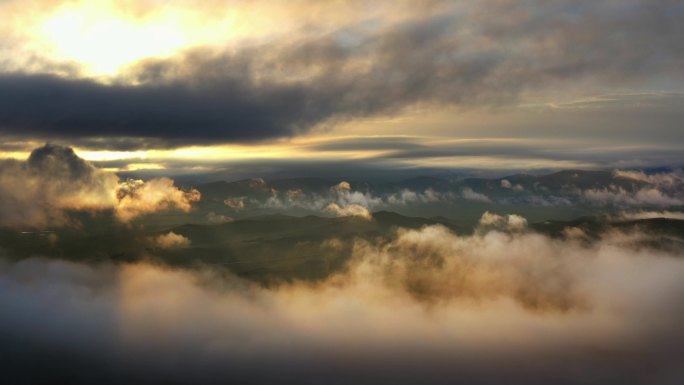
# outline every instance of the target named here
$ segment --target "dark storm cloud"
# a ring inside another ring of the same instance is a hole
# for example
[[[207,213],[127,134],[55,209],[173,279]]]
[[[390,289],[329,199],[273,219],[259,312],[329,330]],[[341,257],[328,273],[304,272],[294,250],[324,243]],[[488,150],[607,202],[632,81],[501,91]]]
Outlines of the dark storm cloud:
[[[189,138],[207,141],[214,139],[243,140],[271,137],[285,134],[302,113],[301,91],[287,87],[261,90],[230,80],[223,80],[220,86],[207,86],[201,89],[193,89],[190,84],[179,83],[137,86],[105,85],[86,80],[69,80],[50,76],[0,75],[0,124],[10,130],[17,128],[28,134],[44,133],[59,136],[131,136],[173,139],[178,138]]]
[[[131,148],[125,138],[143,138],[143,147],[170,146],[221,141],[247,141],[295,135],[323,123],[394,112],[413,105],[493,106],[514,102],[522,91],[535,90],[542,91],[584,82],[606,86],[652,86],[665,78],[681,84],[684,31],[681,21],[683,11],[679,1],[661,1],[587,2],[583,1],[521,2],[491,0],[474,4],[458,4],[439,15],[419,15],[409,22],[374,28],[351,26],[327,35],[275,39],[268,42],[223,53],[201,48],[169,60],[150,60],[132,69],[115,84],[107,85],[84,79],[5,73],[0,76],[0,125],[5,133],[31,137],[117,138],[114,142],[98,139],[103,147]]]

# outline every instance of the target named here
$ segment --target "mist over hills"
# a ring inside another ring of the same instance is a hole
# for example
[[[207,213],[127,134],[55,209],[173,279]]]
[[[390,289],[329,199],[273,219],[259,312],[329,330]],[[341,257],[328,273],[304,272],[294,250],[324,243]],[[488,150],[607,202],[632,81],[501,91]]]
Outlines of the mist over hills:
[[[280,379],[288,383],[311,378],[340,378],[342,383],[411,384],[424,377],[436,383],[468,373],[472,378],[502,380],[501,369],[521,383],[537,383],[537,373],[552,370],[547,378],[582,378],[567,363],[621,384],[659,383],[660,376],[679,378],[681,345],[661,342],[681,339],[681,265],[684,261],[684,221],[675,213],[645,213],[619,217],[598,216],[528,223],[522,216],[484,213],[475,227],[463,227],[444,217],[409,217],[389,211],[375,211],[370,218],[355,216],[331,217],[273,214],[217,223],[198,223],[159,228],[142,227],[143,217],[133,224],[124,224],[102,215],[81,217],[81,226],[34,232],[0,229],[3,258],[0,267],[0,302],[5,310],[0,316],[3,328],[0,355],[15,363],[4,372],[8,379],[40,383],[46,378],[82,385],[96,379],[112,384],[136,382],[162,384],[180,378],[186,383],[220,383],[225,379],[266,383]],[[503,359],[500,338],[523,348],[525,365],[491,364],[492,353]],[[376,371],[358,372],[359,365],[387,368],[397,375],[376,377]],[[363,361],[324,353],[332,346],[342,347]],[[471,335],[484,326],[490,338]],[[649,370],[634,370],[635,361],[648,366]],[[605,358],[606,348],[623,359]],[[545,330],[544,339],[537,336],[540,326]],[[418,345],[422,358],[412,355]],[[332,337],[344,332],[343,341]],[[525,343],[517,342],[522,332]]]
[[[100,217],[82,218],[83,226],[79,228],[58,228],[50,231],[20,232],[8,229],[0,230],[0,242],[3,246],[4,257],[16,260],[38,256],[93,263],[126,263],[150,260],[172,266],[195,268],[205,265],[220,267],[241,276],[265,283],[270,281],[305,279],[319,280],[342,270],[351,257],[354,243],[358,241],[390,241],[399,231],[416,230],[432,226],[442,226],[456,234],[469,236],[484,229],[506,232],[527,231],[562,239],[572,236],[587,243],[591,243],[612,232],[648,234],[648,242],[652,247],[671,249],[684,246],[684,218],[641,218],[598,216],[584,217],[568,221],[550,220],[535,222],[520,228],[510,228],[505,222],[482,225],[482,220],[477,226],[465,226],[445,217],[410,217],[388,211],[377,211],[368,219],[354,216],[342,217],[324,217],[312,215],[298,217],[280,214],[261,215],[222,223],[204,223],[186,224],[143,231]],[[166,241],[170,235],[180,242]],[[329,247],[332,240],[337,247]]]
[[[580,216],[640,209],[662,210],[667,209],[679,210],[684,204],[681,195],[683,180],[680,171],[655,172],[607,170],[599,171],[565,170],[550,174],[540,175],[517,174],[498,178],[474,178],[450,179],[422,176],[391,182],[380,182],[362,179],[348,181],[319,178],[302,178],[266,180],[258,178],[230,182],[220,181],[196,186],[203,196],[198,208],[236,218],[279,212],[295,215],[323,214],[327,203],[333,202],[339,205],[359,204],[371,210],[391,210],[410,216],[446,216],[465,226],[473,226],[485,210],[506,213],[518,213],[533,221],[552,219],[569,220]]]
[[[495,178],[446,178],[418,176],[391,182],[358,177],[350,181],[312,177],[273,179],[254,178],[176,187],[169,179],[131,180],[105,173],[79,158],[68,148],[46,145],[37,152],[51,169],[62,170],[67,180],[74,174],[89,192],[95,184],[99,195],[96,206],[64,206],[63,201],[43,203],[47,208],[42,221],[55,217],[50,226],[6,226],[0,230],[0,243],[7,258],[18,259],[39,256],[77,261],[125,263],[148,260],[179,267],[210,265],[224,266],[233,273],[262,282],[304,279],[323,279],[343,269],[349,261],[358,240],[387,242],[402,231],[440,226],[455,234],[470,236],[486,230],[534,232],[555,238],[565,239],[571,235],[586,242],[595,242],[610,232],[645,233],[654,247],[673,249],[680,246],[682,235],[684,176],[680,170],[658,169],[643,171],[606,170],[565,170],[542,175],[517,174]],[[83,171],[107,181],[116,192],[101,191],[99,179],[83,180]],[[54,190],[70,186],[62,181],[46,179]],[[32,170],[28,163],[26,172],[33,178],[41,177],[41,170]],[[28,201],[26,207],[36,210]],[[330,241],[339,246],[330,248]]]
[[[543,175],[516,174],[497,178],[446,178],[419,176],[391,181],[360,177],[345,180],[310,177],[273,179],[254,178],[184,186],[166,177],[133,180],[98,168],[77,156],[72,149],[48,144],[35,151],[34,162],[9,161],[1,164],[0,205],[13,215],[0,218],[0,308],[0,352],[6,377],[15,383],[226,383],[307,383],[313,378],[340,379],[340,383],[451,383],[465,373],[486,383],[539,383],[538,373],[548,373],[544,378],[580,383],[587,371],[616,384],[641,384],[681,378],[681,347],[660,342],[681,340],[684,251],[683,175],[679,170],[562,171]],[[511,366],[510,346],[520,360]]]
[[[288,0],[0,0],[0,385],[683,385],[684,381],[684,0]]]
[[[543,191],[560,191],[571,188],[585,189],[594,188],[605,188],[612,185],[632,190],[637,190],[649,184],[647,180],[630,177],[630,173],[647,175],[669,175],[676,171],[669,168],[659,168],[646,170],[626,171],[622,174],[613,170],[563,170],[547,174],[536,175],[528,174],[517,174],[494,178],[445,178],[430,176],[417,176],[396,181],[379,182],[363,179],[350,179],[351,188],[372,192],[394,192],[406,189],[413,191],[423,191],[429,189],[441,192],[452,191],[465,187],[486,189],[503,193],[512,193],[511,188],[501,184],[508,180],[512,186],[519,185],[523,188],[516,192],[521,192],[525,189]],[[234,181],[218,181],[196,185],[205,195],[205,199],[217,198],[213,195],[247,195],[267,191],[271,188],[278,190],[291,190],[298,189],[308,193],[322,193],[339,183],[340,180],[312,177],[300,178],[272,179],[251,178]]]

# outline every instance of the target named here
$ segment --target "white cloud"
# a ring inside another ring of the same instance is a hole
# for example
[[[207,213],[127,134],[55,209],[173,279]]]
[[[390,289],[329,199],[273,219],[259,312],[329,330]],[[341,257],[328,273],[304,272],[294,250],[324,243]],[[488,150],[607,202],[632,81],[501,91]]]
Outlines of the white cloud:
[[[163,249],[170,249],[185,248],[190,246],[191,240],[186,237],[182,235],[177,234],[173,232],[169,232],[169,233],[157,236],[151,239],[151,242],[155,247]]]
[[[593,203],[605,205],[606,204],[637,206],[659,206],[663,207],[684,205],[684,200],[666,194],[654,187],[644,187],[634,192],[630,192],[621,187],[611,186],[610,187],[598,189],[588,189],[583,191],[584,198]]]
[[[336,203],[330,203],[325,209],[325,211],[333,214],[339,217],[351,216],[360,217],[366,219],[371,219],[372,215],[369,210],[365,207],[361,205],[357,204],[350,204],[343,206],[341,206]]]
[[[481,217],[479,221],[479,226],[487,230],[495,228],[506,230],[524,230],[527,226],[527,219],[521,216],[513,214],[505,216],[500,215],[486,211]]]
[[[484,194],[476,192],[470,188],[468,187],[467,187],[462,190],[462,196],[464,199],[474,201],[486,203],[492,203],[492,201],[489,197]]]
[[[218,224],[231,222],[234,220],[232,217],[220,214],[218,214],[214,212],[209,212],[207,215],[207,221],[211,223]]]
[[[662,218],[684,220],[684,212],[664,211],[640,211],[636,212],[625,212],[618,215],[618,219],[634,220],[647,219]]]
[[[524,187],[522,185],[518,184],[513,185],[510,181],[506,179],[502,179],[500,183],[501,187],[504,188],[514,190],[512,191],[519,192],[524,191]]]

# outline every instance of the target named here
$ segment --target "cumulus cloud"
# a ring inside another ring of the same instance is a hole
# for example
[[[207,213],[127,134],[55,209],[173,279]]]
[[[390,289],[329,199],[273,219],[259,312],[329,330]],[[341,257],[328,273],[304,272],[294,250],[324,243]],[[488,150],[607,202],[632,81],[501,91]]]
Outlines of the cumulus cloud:
[[[207,220],[208,222],[218,224],[231,222],[234,220],[232,217],[220,214],[214,213],[216,212],[209,212],[207,215]]]
[[[306,193],[300,189],[292,189],[281,191],[271,188],[271,194],[266,200],[262,201],[253,198],[248,201],[252,206],[269,208],[274,209],[290,209],[295,208],[321,212],[326,212],[334,214],[338,216],[347,216],[351,215],[369,218],[371,209],[382,206],[384,202],[382,198],[371,194],[373,193],[354,190],[349,182],[342,181],[330,187],[325,193]]]
[[[467,188],[463,188],[461,194],[464,199],[478,202],[487,203],[492,203],[492,200],[486,195],[475,191],[471,188],[469,187],[465,187]]]
[[[148,181],[136,180],[120,181],[115,174],[101,170],[77,156],[71,148],[48,144],[33,151],[26,162],[7,160],[0,163],[0,207],[3,214],[0,218],[0,225],[39,227],[53,225],[65,225],[71,222],[67,214],[69,210],[81,211],[113,210],[116,217],[122,221],[128,221],[141,215],[171,208],[189,211],[191,202],[199,200],[199,192],[193,189],[186,191],[177,188],[169,178],[152,179]]]
[[[618,178],[626,179],[643,182],[653,185],[664,187],[677,186],[684,184],[684,176],[681,171],[682,170],[672,172],[664,173],[647,174],[643,171],[615,170],[614,175]]]
[[[349,216],[353,216],[360,217],[366,219],[371,219],[372,215],[369,210],[365,207],[361,205],[352,203],[344,206],[341,206],[336,203],[331,203],[325,207],[325,211],[333,214],[340,217]]]
[[[159,211],[175,208],[189,213],[192,202],[200,201],[200,193],[195,189],[184,191],[176,187],[171,179],[163,177],[146,181],[129,179],[120,184],[117,193],[117,197],[118,201],[115,207],[115,212],[118,218],[124,221],[128,221],[138,216]]]
[[[416,204],[439,203],[448,203],[460,198],[455,194],[449,191],[437,191],[433,188],[429,187],[422,191],[416,191],[406,188],[402,188],[397,191],[377,191],[371,188],[356,189],[348,181],[342,181],[331,186],[322,192],[305,191],[299,188],[280,191],[274,188],[270,188],[270,196],[264,199],[241,197],[228,198],[229,202],[239,199],[243,202],[242,208],[246,206],[281,210],[294,209],[302,209],[312,211],[334,213],[345,216],[355,212],[362,216],[366,216],[362,212]]]
[[[428,188],[421,192],[417,192],[407,189],[402,189],[397,193],[389,194],[384,200],[387,205],[405,205],[415,203],[426,203],[447,202],[454,199],[454,194],[450,192],[440,192],[436,191],[432,188]]]
[[[232,209],[237,211],[241,210],[245,208],[245,202],[247,198],[248,197],[241,196],[243,197],[236,197],[228,198],[224,200],[224,204]]]
[[[410,207],[423,209],[428,206],[469,204],[467,201],[493,205],[514,205],[575,208],[586,210],[600,208],[608,211],[642,207],[651,209],[676,208],[684,203],[680,197],[684,191],[684,184],[678,172],[654,174],[630,171],[577,171],[570,170],[542,175],[524,175],[501,179],[470,178],[453,180],[437,178],[409,179],[391,182],[360,181],[354,184],[344,181],[336,183],[318,179],[314,182],[295,179],[264,181],[245,190],[245,184],[253,183],[248,181],[232,182],[227,190],[232,196],[217,198],[233,209],[250,211],[255,209],[290,210],[297,212],[325,212],[328,205],[334,203],[341,207],[354,204],[362,206],[371,211],[385,210],[400,211]]]
[[[524,189],[523,185],[517,184],[513,185],[510,181],[506,179],[502,179],[500,183],[501,187],[515,191],[523,191]]]
[[[615,181],[623,181],[630,182],[628,186],[612,184],[604,187],[584,190],[582,195],[591,202],[601,204],[611,204],[621,206],[648,206],[667,207],[684,205],[684,201],[680,197],[684,187],[684,177],[680,170],[669,172],[647,174],[642,171],[614,170]]]
[[[543,384],[564,382],[579,383],[598,377],[604,384],[678,383],[684,375],[680,360],[684,308],[682,304],[684,262],[681,251],[663,251],[646,246],[636,247],[624,240],[647,238],[648,234],[606,234],[593,243],[554,239],[530,232],[507,233],[495,230],[468,235],[457,235],[438,225],[416,230],[401,230],[390,240],[356,241],[347,270],[315,283],[293,282],[262,287],[214,269],[184,270],[146,264],[92,265],[37,259],[0,263],[0,319],[1,351],[8,361],[2,376],[12,382],[40,382],[43,378],[66,379],[73,383],[163,383],[171,381],[197,383],[303,383],[333,378],[341,384],[449,383],[466,378],[475,383]]]
[[[684,189],[684,180],[680,171],[653,173],[647,173],[643,171],[628,171],[624,170],[606,171],[577,171],[567,170],[551,174],[538,176],[523,176],[524,183],[514,184],[509,179],[502,179],[497,182],[504,189],[513,191],[518,194],[497,195],[496,202],[506,204],[526,204],[538,206],[567,206],[576,205],[583,206],[587,204],[594,207],[602,207],[608,209],[635,207],[663,208],[677,206],[681,206],[684,202],[680,197]],[[485,185],[485,189],[491,190],[494,180],[479,180]]]
[[[480,227],[490,231],[492,228],[496,228],[506,230],[524,230],[527,226],[527,219],[521,216],[513,214],[505,216],[500,215],[486,211],[481,217],[478,223]]]
[[[658,206],[663,207],[684,205],[684,200],[679,198],[670,196],[655,187],[648,187],[642,188],[634,192],[631,192],[621,187],[613,186],[599,189],[590,189],[583,191],[584,198],[593,203],[602,204],[626,205],[631,206]]]
[[[155,237],[151,239],[151,243],[156,247],[162,249],[172,249],[189,247],[191,243],[190,239],[184,236],[177,234],[173,232],[169,232]]]
[[[351,191],[352,189],[350,183],[346,181],[342,181],[339,183],[331,187],[331,191],[333,191],[339,193],[346,193]]]
[[[357,190],[353,190],[349,182],[343,181],[331,188],[332,197],[337,204],[342,205],[357,205],[370,208],[380,205],[382,203],[382,199],[374,196],[368,192],[362,192]]]

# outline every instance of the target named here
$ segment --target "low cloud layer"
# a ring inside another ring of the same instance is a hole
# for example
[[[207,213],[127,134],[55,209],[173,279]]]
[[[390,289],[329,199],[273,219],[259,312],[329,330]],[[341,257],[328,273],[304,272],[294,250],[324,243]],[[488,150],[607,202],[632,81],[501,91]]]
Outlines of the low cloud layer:
[[[90,265],[35,259],[0,264],[0,284],[7,289],[0,292],[2,348],[5,378],[20,382],[48,379],[79,383],[144,383],[313,382],[334,378],[338,383],[453,383],[455,379],[476,383],[509,383],[514,384],[583,383],[598,378],[602,384],[676,384],[684,375],[680,364],[683,314],[684,251],[662,251],[644,246],[647,233],[609,233],[590,243],[577,239],[554,240],[525,230],[513,232],[486,230],[467,236],[457,235],[438,225],[416,230],[401,230],[388,241],[357,241],[347,270],[317,283],[286,283],[265,288],[212,269],[184,270],[146,264]]]
[[[587,189],[581,192],[585,199],[592,203],[601,204],[611,204],[617,206],[638,206],[663,207],[680,206],[684,205],[684,200],[680,198],[684,188],[684,175],[681,170],[671,172],[648,174],[641,171],[629,171],[617,170],[613,173],[616,179],[630,182],[631,186],[618,185],[614,184],[600,188]]]
[[[615,170],[609,171],[582,171],[566,170],[556,173],[539,175],[517,174],[502,178],[449,178],[419,177],[390,182],[376,182],[370,178],[360,179],[353,183],[313,178],[276,179],[268,181],[260,178],[200,185],[199,189],[207,192],[207,199],[218,204],[217,212],[225,210],[227,214],[247,216],[266,211],[295,214],[334,214],[338,216],[355,215],[367,216],[363,213],[386,210],[402,212],[406,215],[457,217],[479,215],[482,211],[471,211],[468,207],[480,207],[484,210],[503,209],[510,212],[510,207],[518,207],[524,210],[554,208],[571,212],[575,216],[602,213],[615,214],[637,210],[681,212],[684,202],[680,197],[684,192],[684,179],[681,170],[652,172]],[[542,216],[533,220],[548,219],[548,216]],[[466,209],[468,213],[455,208]]]
[[[273,209],[277,210],[302,209],[332,214],[336,216],[357,216],[369,219],[371,215],[370,210],[380,207],[384,202],[382,198],[374,196],[370,193],[352,189],[350,182],[342,181],[320,192],[306,192],[299,188],[295,188],[281,191],[271,187],[262,179],[255,179],[260,190],[268,192],[268,198],[264,199],[243,197],[228,198],[223,202],[229,207],[238,211],[247,207],[252,208],[256,207]]]
[[[177,188],[169,178],[160,178],[147,181],[137,180],[120,181],[115,174],[98,169],[75,154],[71,148],[52,145],[48,144],[33,151],[26,162],[8,160],[0,162],[0,213],[0,225],[14,227],[31,227],[60,226],[74,224],[68,215],[68,211],[98,211],[111,210],[118,219],[124,222],[130,221],[138,216],[172,208],[189,212],[191,203],[200,199],[199,191],[195,190],[184,191]]]

